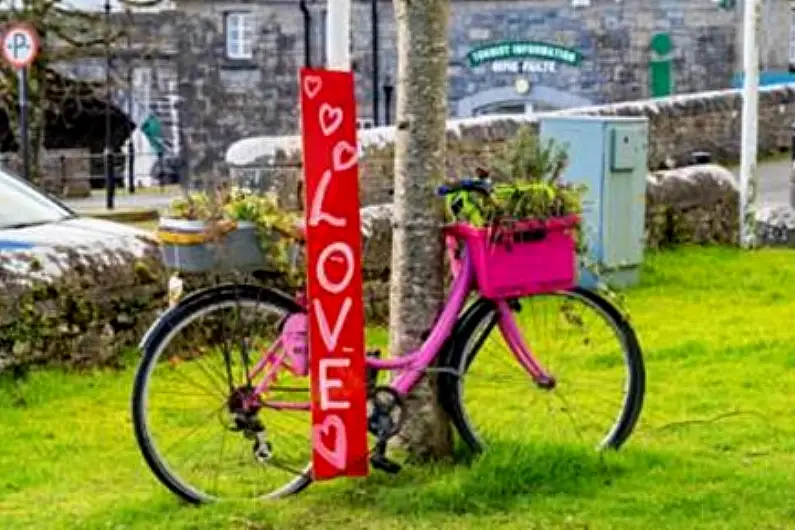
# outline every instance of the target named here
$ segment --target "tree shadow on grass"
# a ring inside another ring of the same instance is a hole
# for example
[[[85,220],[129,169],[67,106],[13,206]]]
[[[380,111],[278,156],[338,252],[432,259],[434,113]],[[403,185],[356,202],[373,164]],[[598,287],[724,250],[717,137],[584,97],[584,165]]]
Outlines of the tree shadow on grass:
[[[482,455],[473,457],[462,451],[457,452],[455,462],[437,463],[421,466],[407,466],[399,475],[390,476],[375,472],[367,480],[347,483],[338,490],[329,493],[338,500],[353,507],[377,510],[390,515],[442,512],[456,514],[487,514],[506,510],[518,502],[526,504],[534,498],[564,496],[587,497],[597,495],[605,488],[610,488],[615,480],[624,475],[647,472],[652,468],[670,466],[673,456],[654,454],[633,454],[628,456],[609,452],[600,454],[589,450],[542,443],[517,443],[501,441],[490,445],[488,451]]]

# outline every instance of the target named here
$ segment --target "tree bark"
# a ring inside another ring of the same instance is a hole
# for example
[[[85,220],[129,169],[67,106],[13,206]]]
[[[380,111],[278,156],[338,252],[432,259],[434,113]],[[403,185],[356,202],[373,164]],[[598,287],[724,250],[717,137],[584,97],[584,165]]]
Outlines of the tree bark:
[[[431,327],[444,300],[444,250],[439,229],[443,221],[443,204],[435,195],[435,186],[442,181],[445,171],[446,142],[448,44],[449,0],[394,0],[397,29],[398,60],[394,184],[394,202],[395,226],[393,236],[392,271],[390,289],[390,352],[394,355],[406,354],[420,345],[422,333]],[[407,405],[407,422],[400,436],[411,456],[417,459],[440,458],[452,453],[452,432],[447,417],[437,404],[432,377],[426,376],[409,398]]]

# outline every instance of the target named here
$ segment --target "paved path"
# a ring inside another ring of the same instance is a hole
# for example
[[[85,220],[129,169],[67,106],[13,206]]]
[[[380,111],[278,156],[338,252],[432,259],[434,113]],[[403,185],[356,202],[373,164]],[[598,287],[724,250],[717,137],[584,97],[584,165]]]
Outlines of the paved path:
[[[759,168],[759,172],[758,176],[759,180],[758,201],[758,206],[776,206],[789,204],[789,180],[792,169],[792,162],[789,160],[778,160],[762,163]],[[736,176],[739,176],[739,167],[731,169]]]
[[[179,191],[169,189],[162,193],[149,191],[132,195],[124,194],[115,196],[114,205],[116,209],[152,209],[163,210],[168,206],[171,200],[179,195]],[[91,197],[79,199],[68,199],[64,201],[67,205],[77,211],[104,210],[106,202],[105,193],[94,191]]]

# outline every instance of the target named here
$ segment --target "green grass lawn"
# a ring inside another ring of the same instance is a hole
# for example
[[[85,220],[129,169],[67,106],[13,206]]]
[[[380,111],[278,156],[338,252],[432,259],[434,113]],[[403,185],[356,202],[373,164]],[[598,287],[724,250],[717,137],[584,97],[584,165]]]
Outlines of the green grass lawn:
[[[374,473],[370,478],[316,484],[298,497],[270,503],[230,504],[197,508],[184,505],[157,483],[140,457],[132,435],[128,404],[133,372],[70,375],[56,371],[36,372],[22,385],[0,382],[0,529],[62,528],[67,529],[273,529],[342,528],[350,529],[467,528],[795,528],[795,508],[791,501],[795,477],[795,422],[792,418],[795,372],[795,252],[768,250],[751,253],[725,249],[691,249],[649,256],[642,272],[642,284],[627,292],[628,306],[645,352],[647,375],[646,403],[637,430],[622,452],[602,457],[563,446],[532,444],[517,451],[497,448],[469,464],[440,464],[427,468],[406,467],[397,477]]]

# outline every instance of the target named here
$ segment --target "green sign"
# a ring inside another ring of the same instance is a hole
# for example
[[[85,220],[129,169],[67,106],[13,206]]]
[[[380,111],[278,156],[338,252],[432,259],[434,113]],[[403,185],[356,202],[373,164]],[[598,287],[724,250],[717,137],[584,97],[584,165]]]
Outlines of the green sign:
[[[583,58],[582,54],[576,50],[552,44],[533,41],[508,41],[490,44],[473,49],[467,55],[470,65],[474,67],[488,62],[531,58],[557,62],[573,65],[579,64]]]
[[[161,122],[154,116],[150,114],[140,127],[141,132],[145,135],[150,143],[153,147],[156,153],[160,154],[165,152],[164,139]]]

